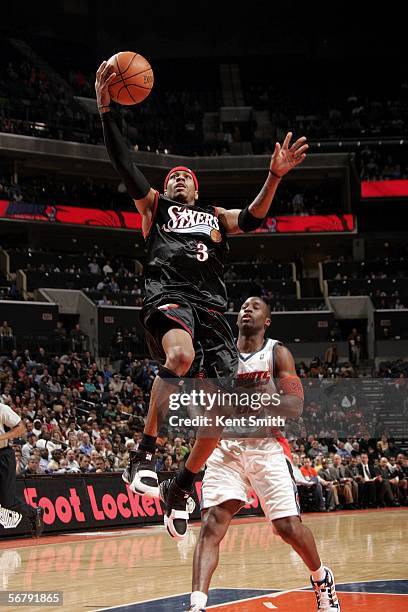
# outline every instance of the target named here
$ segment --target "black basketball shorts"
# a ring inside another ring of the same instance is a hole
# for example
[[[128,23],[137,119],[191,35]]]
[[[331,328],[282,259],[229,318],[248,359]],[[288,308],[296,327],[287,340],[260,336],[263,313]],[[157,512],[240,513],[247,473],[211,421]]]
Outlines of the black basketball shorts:
[[[238,353],[232,331],[225,317],[221,312],[207,308],[192,302],[181,296],[173,295],[149,302],[143,306],[140,319],[146,331],[146,339],[152,358],[164,363],[165,355],[162,345],[162,339],[165,333],[171,329],[178,328],[186,330],[191,336],[195,352],[195,358],[189,374],[190,377],[201,376],[217,379],[218,383],[224,387],[231,387],[236,377],[238,366]]]

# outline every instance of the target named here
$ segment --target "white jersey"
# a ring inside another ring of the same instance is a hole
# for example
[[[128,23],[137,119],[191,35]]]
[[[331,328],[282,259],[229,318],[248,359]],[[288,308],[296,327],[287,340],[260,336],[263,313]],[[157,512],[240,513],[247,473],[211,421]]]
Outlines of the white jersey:
[[[5,434],[5,427],[11,429],[18,425],[21,420],[20,416],[15,412],[6,404],[0,403],[0,434]],[[0,448],[5,448],[9,445],[8,440],[0,440]]]
[[[252,381],[262,391],[273,393],[277,391],[273,381],[274,375],[274,346],[282,344],[278,340],[266,339],[261,349],[253,353],[239,353],[239,362],[237,379],[243,381]]]
[[[242,392],[248,391],[249,395],[258,394],[266,394],[270,396],[277,393],[277,391],[274,381],[275,369],[274,348],[282,343],[277,340],[271,339],[266,339],[261,349],[253,353],[240,353],[237,376],[239,387]],[[250,406],[246,408],[239,407],[237,416],[255,416],[259,418],[267,417],[271,413],[270,408],[263,406],[257,406],[256,402],[251,402]],[[256,438],[260,435],[256,433],[257,429],[253,425],[243,426],[226,428],[223,433],[223,437],[250,437],[251,432]]]
[[[282,435],[277,428],[262,428],[256,432],[254,427],[242,428],[242,432],[238,432],[236,427],[230,427],[228,434],[224,429],[220,442],[208,460],[201,491],[201,508],[204,509],[219,505],[230,500],[240,500],[244,504],[250,503],[253,498],[253,490],[258,497],[265,515],[271,521],[300,514],[296,486],[292,479],[281,441]],[[274,382],[274,348],[280,342],[269,339],[257,353],[239,355],[238,379],[242,381],[254,382],[253,390],[272,395],[277,391]],[[262,407],[260,418],[272,411]]]
[[[208,460],[201,491],[201,508],[204,509],[219,505],[230,500],[240,500],[244,504],[251,503],[254,491],[258,497],[265,515],[271,521],[300,514],[296,486],[292,479],[281,441],[282,435],[277,428],[262,428],[258,431],[253,427],[242,428],[242,433],[237,431],[237,427],[230,427],[226,437],[226,428],[218,445]],[[251,390],[272,395],[277,392],[274,382],[274,349],[280,342],[269,338],[258,352],[250,354],[240,354],[238,373],[238,379],[243,382],[247,380]],[[262,407],[257,413],[262,418],[272,411]]]

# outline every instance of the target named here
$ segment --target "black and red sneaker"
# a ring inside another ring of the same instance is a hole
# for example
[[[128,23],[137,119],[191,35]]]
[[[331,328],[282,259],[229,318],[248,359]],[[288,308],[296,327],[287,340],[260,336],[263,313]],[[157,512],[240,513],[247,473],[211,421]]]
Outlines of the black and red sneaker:
[[[156,462],[154,455],[150,452],[140,450],[136,451],[131,451],[129,463],[122,474],[122,478],[125,483],[129,484],[131,490],[136,493],[158,498],[160,496],[158,478],[155,470]]]
[[[187,533],[188,528],[189,512],[193,511],[194,500],[190,497],[191,491],[186,491],[180,488],[176,481],[175,477],[165,480],[160,485],[160,498],[164,503],[166,507],[164,518],[164,524],[168,532],[171,537],[180,540],[184,539]]]

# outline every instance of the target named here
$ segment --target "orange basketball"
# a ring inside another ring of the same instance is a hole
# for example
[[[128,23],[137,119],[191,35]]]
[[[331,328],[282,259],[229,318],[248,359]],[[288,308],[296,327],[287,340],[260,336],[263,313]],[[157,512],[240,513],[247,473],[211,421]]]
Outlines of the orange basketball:
[[[142,102],[150,93],[154,83],[154,77],[152,69],[148,61],[140,54],[128,51],[114,54],[107,62],[113,66],[116,76],[113,82],[109,85],[109,91],[111,98],[115,101],[123,105],[133,105]]]

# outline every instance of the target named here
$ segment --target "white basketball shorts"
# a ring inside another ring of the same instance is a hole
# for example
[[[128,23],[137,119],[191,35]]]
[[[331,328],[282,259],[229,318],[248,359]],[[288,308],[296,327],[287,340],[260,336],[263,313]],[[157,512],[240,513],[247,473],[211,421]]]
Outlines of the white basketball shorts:
[[[201,509],[209,508],[230,500],[240,500],[245,505],[251,501],[250,490],[254,491],[258,497],[265,515],[270,520],[300,515],[296,485],[293,481],[289,470],[286,458],[279,443],[273,439],[240,439],[223,439],[207,461],[207,468],[203,480],[201,492],[202,497]]]

